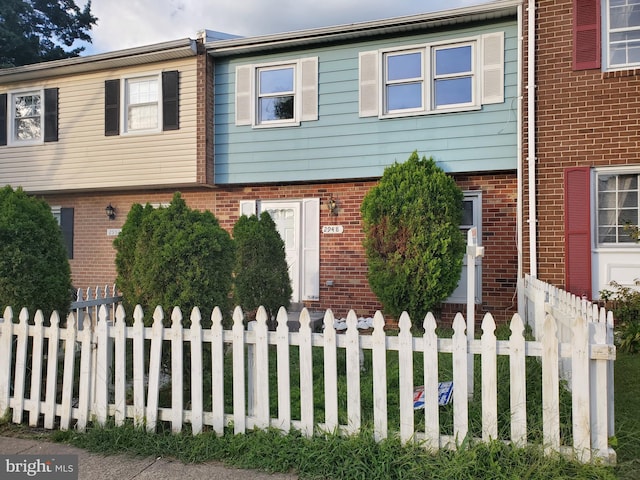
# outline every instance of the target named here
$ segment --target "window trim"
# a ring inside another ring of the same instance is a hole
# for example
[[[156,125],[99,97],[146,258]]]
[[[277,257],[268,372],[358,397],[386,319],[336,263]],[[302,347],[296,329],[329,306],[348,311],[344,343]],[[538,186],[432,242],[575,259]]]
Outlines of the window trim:
[[[162,72],[158,71],[141,73],[128,75],[121,77],[120,88],[121,108],[119,113],[120,117],[120,133],[123,135],[145,135],[159,133],[163,132],[163,103],[162,80]],[[157,111],[157,123],[156,127],[152,128],[130,129],[129,125],[128,116],[129,101],[128,86],[130,81],[149,79],[156,79],[157,89],[157,97],[156,101]]]
[[[608,71],[625,70],[637,68],[640,64],[640,61],[632,63],[617,64],[613,65],[611,61],[610,49],[611,41],[610,37],[612,32],[627,32],[636,30],[640,32],[640,24],[636,27],[610,29],[610,0],[604,0],[601,4],[601,17],[602,29],[604,33],[602,44],[602,54],[605,60],[604,62],[604,70]]]
[[[7,145],[11,147],[21,146],[38,145],[44,144],[45,131],[45,91],[44,87],[25,88],[8,92],[7,112],[8,132]],[[14,108],[16,96],[24,96],[28,94],[38,94],[41,100],[40,123],[40,134],[38,138],[33,139],[19,140],[15,138],[16,131],[15,128],[15,110]]]
[[[482,99],[480,93],[482,72],[481,67],[482,63],[480,59],[483,36],[479,35],[451,40],[391,47],[378,50],[379,77],[378,81],[381,86],[379,93],[378,118],[393,118],[441,113],[480,110],[482,106]],[[471,74],[472,82],[471,91],[472,103],[452,104],[436,108],[434,91],[436,78],[435,71],[435,51],[453,47],[470,45],[472,49],[472,70]],[[386,59],[390,54],[417,51],[422,52],[423,108],[401,109],[390,111],[386,110],[387,72],[387,66]]]

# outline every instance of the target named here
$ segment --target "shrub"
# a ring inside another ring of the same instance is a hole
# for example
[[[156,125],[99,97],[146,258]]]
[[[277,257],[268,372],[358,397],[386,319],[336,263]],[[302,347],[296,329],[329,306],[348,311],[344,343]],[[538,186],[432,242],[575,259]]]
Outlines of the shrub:
[[[213,214],[190,209],[181,197],[177,192],[168,208],[155,209],[134,204],[120,234],[113,243],[116,249],[117,286],[122,292],[128,312],[138,303],[145,309],[146,323],[150,323],[153,310],[158,304],[165,310],[165,323],[170,324],[170,313],[174,306],[179,306],[184,316],[183,324],[188,325],[190,312],[196,305],[200,308],[204,318],[208,318],[214,307],[219,306],[225,315],[230,307],[229,295],[231,291],[234,260],[234,246],[230,235],[221,227]]]
[[[233,235],[237,248],[234,289],[235,300],[251,317],[260,305],[264,306],[271,318],[275,317],[280,306],[289,307],[292,291],[285,254],[285,245],[277,230],[274,222],[268,212],[263,212],[259,218],[254,215],[249,217],[242,215],[234,226]]]
[[[73,293],[70,269],[62,233],[46,201],[28,195],[20,188],[14,191],[9,185],[0,190],[0,309],[1,316],[6,306],[12,306],[16,315],[22,307],[27,307],[32,316],[38,308],[42,310],[47,319],[55,309],[64,317],[68,312]]]
[[[386,312],[397,318],[405,309],[412,318],[423,318],[427,312],[447,298],[455,289],[460,278],[465,242],[459,228],[462,216],[463,194],[452,178],[436,166],[434,159],[420,158],[415,151],[407,161],[401,164],[396,162],[385,170],[380,182],[367,193],[361,205],[365,238],[364,245],[369,269],[368,278],[370,286],[383,305]]]
[[[606,302],[608,308],[613,311],[615,322],[615,340],[618,347],[621,351],[632,353],[636,353],[640,352],[640,292],[630,287],[624,286],[614,281],[610,282],[612,289],[605,289],[600,291],[600,298]],[[640,286],[640,281],[636,280],[636,286]]]

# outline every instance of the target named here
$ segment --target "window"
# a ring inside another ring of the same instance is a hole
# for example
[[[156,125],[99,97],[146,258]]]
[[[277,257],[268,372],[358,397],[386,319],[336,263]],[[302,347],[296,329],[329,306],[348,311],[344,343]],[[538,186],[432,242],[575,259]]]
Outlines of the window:
[[[179,71],[166,71],[161,74],[146,75],[138,77],[129,77],[122,80],[118,79],[105,81],[105,136],[116,136],[122,133],[153,133],[163,131],[179,129]]]
[[[20,146],[50,142],[58,140],[58,91],[55,87],[50,89],[36,89],[24,91],[18,91],[0,95],[0,145]]]
[[[235,110],[236,125],[247,125],[259,127],[298,126],[301,122],[318,120],[318,57],[310,57],[288,62],[253,65],[241,65],[236,68],[236,79]]]
[[[607,36],[608,46],[607,50],[608,58],[608,66],[613,68],[635,66],[640,65],[640,0],[610,0],[603,2],[606,4],[607,26]]]
[[[258,70],[258,123],[263,124],[270,122],[289,121],[294,120],[295,76],[295,70],[293,66],[286,67],[264,68]]]
[[[504,32],[499,32],[445,44],[434,44],[416,45],[400,49],[389,49],[360,53],[360,117],[370,116],[389,117],[425,114],[446,111],[456,111],[476,109],[485,104],[504,102]]]
[[[65,208],[58,206],[52,206],[51,211],[61,229],[67,253],[69,259],[73,259],[73,248],[74,226],[74,208]]]
[[[632,237],[630,227],[637,227],[639,223],[639,174],[630,172],[618,174],[602,173],[597,174],[597,192],[596,196],[597,206],[597,244],[602,245],[635,244],[636,240]]]

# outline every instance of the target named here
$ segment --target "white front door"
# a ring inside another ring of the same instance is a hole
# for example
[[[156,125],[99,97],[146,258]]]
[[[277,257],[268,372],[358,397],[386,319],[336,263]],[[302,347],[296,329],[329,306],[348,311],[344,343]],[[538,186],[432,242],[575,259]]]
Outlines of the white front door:
[[[274,221],[277,230],[285,244],[285,251],[287,264],[292,285],[292,296],[291,301],[296,303],[300,302],[301,240],[300,216],[301,206],[301,202],[283,202],[274,201],[270,202],[262,202],[260,207],[261,211],[267,211]]]

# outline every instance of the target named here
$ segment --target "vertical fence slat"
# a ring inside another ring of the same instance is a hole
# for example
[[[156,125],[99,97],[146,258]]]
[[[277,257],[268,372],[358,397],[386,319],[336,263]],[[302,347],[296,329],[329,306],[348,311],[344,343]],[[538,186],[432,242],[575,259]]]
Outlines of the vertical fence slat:
[[[54,425],[56,404],[58,368],[58,357],[60,333],[59,325],[60,321],[58,313],[54,311],[50,319],[50,327],[47,328],[48,336],[47,361],[47,374],[45,390],[45,400],[43,412],[44,414],[44,429],[52,429]]]
[[[268,315],[264,307],[260,306],[257,312],[256,318],[257,322],[255,329],[255,346],[256,368],[256,388],[255,392],[256,406],[255,412],[256,418],[256,428],[265,429],[269,426],[269,362],[268,339],[268,329],[267,325]]]
[[[310,317],[307,309],[303,308],[299,318],[300,325],[299,329],[300,347],[300,379],[301,427],[301,433],[307,437],[312,437],[314,429],[314,409],[313,386],[312,340],[312,333],[310,325]]]
[[[468,431],[468,401],[467,374],[468,363],[467,346],[467,337],[465,333],[466,325],[462,315],[459,313],[454,317],[453,328],[454,332],[453,337],[453,385],[454,435],[456,442],[461,443],[466,438]]]
[[[17,337],[15,363],[14,386],[13,411],[13,422],[21,424],[24,406],[25,384],[27,369],[26,361],[27,361],[28,332],[29,324],[28,325],[29,315],[26,308],[22,308],[19,317],[19,323],[15,327],[15,333]]]
[[[126,417],[126,373],[127,369],[126,364],[126,335],[125,312],[123,306],[119,305],[116,310],[115,314],[114,339],[114,363],[115,367],[114,376],[114,388],[115,410],[114,419],[117,426],[123,425]]]
[[[608,373],[607,376],[607,396],[608,398],[607,402],[608,408],[608,437],[615,437],[615,409],[614,394],[615,390],[614,381],[614,360],[609,360],[607,366]],[[606,313],[606,341],[607,345],[614,346],[614,319],[612,310]]]
[[[0,324],[0,358],[12,359],[13,335],[13,311],[11,307],[7,306],[4,311],[3,320]],[[3,367],[0,367],[0,414],[4,415],[5,411],[9,408],[10,404],[11,361],[2,363]]]
[[[78,325],[82,325],[83,329],[78,335],[81,345],[78,397],[78,410],[77,429],[82,432],[85,430],[88,420],[91,400],[92,370],[93,357],[92,338],[92,319],[90,315],[83,312],[78,320]]]
[[[183,396],[184,373],[183,356],[183,351],[184,345],[183,341],[182,314],[179,307],[174,307],[171,318],[172,322],[171,333],[171,385],[172,395],[171,416],[172,432],[178,433],[182,430],[184,401]]]
[[[543,440],[545,451],[559,451],[560,443],[559,402],[559,378],[558,341],[556,335],[557,330],[554,318],[550,315],[546,315],[543,327],[542,341],[543,345],[542,368],[542,402],[543,424]]]
[[[277,316],[276,340],[277,344],[276,349],[277,361],[276,359],[278,394],[278,427],[284,432],[289,432],[291,427],[290,368],[290,355],[289,336],[288,317],[285,307],[280,307]]]
[[[571,364],[573,384],[572,389],[572,415],[574,448],[578,459],[583,462],[589,461],[591,456],[590,408],[589,359],[589,334],[586,318],[576,316],[573,325],[572,358]]]
[[[413,398],[414,389],[413,374],[413,337],[411,331],[411,321],[406,311],[401,314],[398,323],[400,331],[398,335],[399,347],[399,396],[400,418],[400,439],[402,443],[406,443],[413,437],[414,429],[414,421]]]
[[[211,339],[212,373],[212,383],[211,387],[213,422],[213,430],[218,435],[224,434],[224,427],[225,423],[224,418],[224,335],[222,322],[223,318],[222,313],[219,307],[215,307],[212,313],[211,318],[212,324],[211,328],[212,332]]]
[[[423,340],[424,346],[423,366],[424,372],[425,426],[426,448],[433,452],[437,451],[440,447],[440,427],[439,404],[439,380],[438,376],[439,370],[438,345],[438,339],[436,333],[437,324],[435,318],[430,311],[425,317],[423,324],[424,330]]]
[[[42,369],[43,357],[44,318],[41,310],[38,310],[35,315],[33,330],[32,359],[30,397],[32,404],[29,414],[29,426],[37,426],[39,419],[41,408]]]
[[[496,352],[497,348],[495,332],[496,327],[492,314],[488,313],[484,316],[481,328],[483,332],[481,339],[482,350],[481,359],[481,368],[482,390],[481,398],[482,404],[482,440],[487,441],[498,438],[498,423],[497,406],[497,357]]]
[[[347,432],[354,433],[360,428],[361,422],[361,399],[360,382],[361,354],[359,332],[357,326],[357,317],[354,310],[350,310],[347,315],[346,346],[346,369],[347,391],[347,415],[348,419]]]
[[[160,380],[163,346],[165,338],[164,315],[163,309],[159,305],[154,309],[152,330],[149,358],[148,383],[146,411],[146,425],[149,432],[155,432],[158,416]],[[141,372],[144,379],[144,364],[140,364]],[[144,406],[144,396],[141,399]]]
[[[105,306],[101,305],[98,311],[98,320],[96,329],[97,341],[97,346],[95,372],[96,377],[95,380],[95,398],[94,402],[96,419],[99,425],[105,425],[108,413],[108,401],[110,380],[110,364],[109,360],[111,357],[109,350],[110,343],[109,340],[109,328],[108,313]]]
[[[75,350],[75,346],[77,327],[76,317],[71,312],[67,317],[65,333],[65,339],[63,373],[62,396],[60,426],[61,430],[68,430],[70,426],[74,377]]]
[[[509,340],[510,384],[511,434],[511,439],[514,444],[521,447],[527,444],[526,394],[526,365],[524,329],[524,324],[520,315],[514,313],[510,325],[511,335]]]
[[[132,333],[133,347],[133,404],[134,426],[141,426],[147,417],[147,427],[149,430],[149,414],[145,415],[145,398],[144,389],[145,385],[144,372],[144,352],[145,348],[144,335],[144,314],[140,305],[137,305],[134,310],[134,320]],[[156,313],[158,309],[154,313],[154,326],[156,321]],[[151,364],[153,360],[153,355],[149,363]],[[160,336],[160,343],[163,337]]]
[[[240,307],[236,307],[233,314],[233,325],[232,329],[233,343],[232,349],[233,359],[233,406],[234,434],[244,433],[246,429],[245,380],[245,334],[242,311]]]
[[[388,434],[387,391],[387,373],[386,350],[386,335],[384,329],[385,323],[385,319],[380,311],[376,311],[374,318],[374,329],[372,335],[372,363],[373,391],[374,435],[375,440],[378,441],[387,438]]]
[[[203,339],[201,321],[201,313],[198,307],[194,307],[190,316],[191,323],[189,335],[190,343],[191,373],[191,422],[193,436],[202,432],[203,424],[203,413],[204,409],[203,402],[203,355],[202,351]]]
[[[594,455],[603,458],[608,458],[608,412],[611,406],[607,404],[609,393],[602,385],[608,385],[608,360],[591,359],[590,361],[590,384],[591,445]],[[595,322],[590,324],[590,336],[589,343],[593,345],[606,345],[606,322]]]
[[[324,380],[325,402],[325,428],[330,433],[336,432],[339,424],[338,415],[337,349],[336,342],[335,319],[332,312],[329,308],[325,313],[324,318],[324,342],[323,346],[324,362]]]

